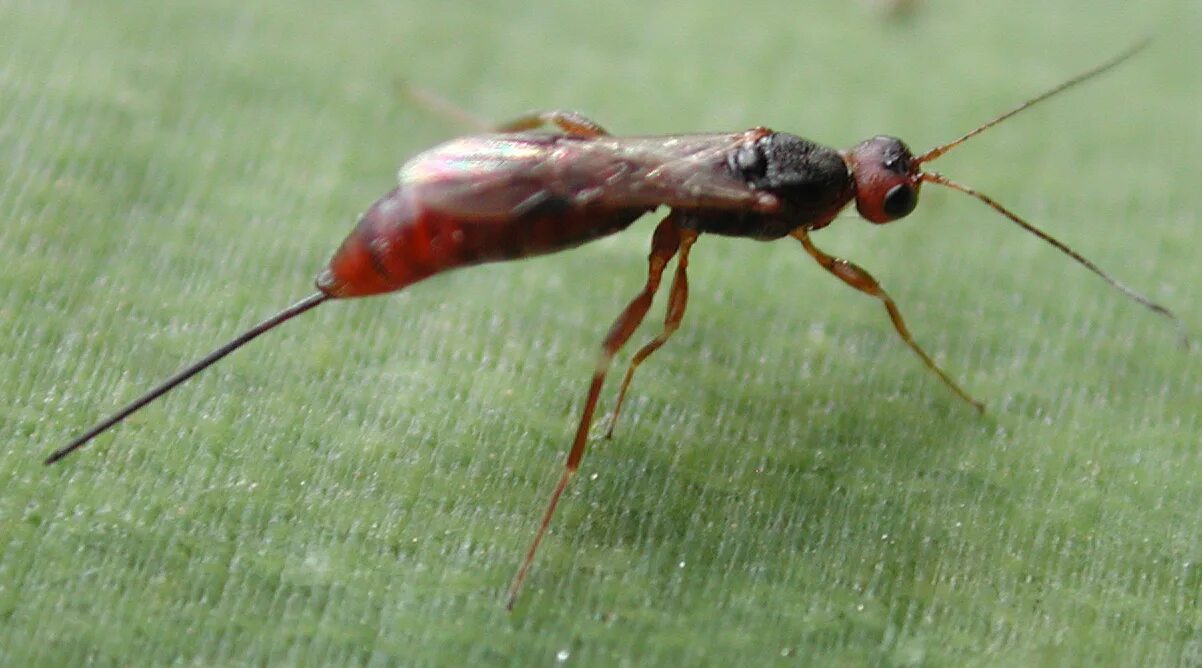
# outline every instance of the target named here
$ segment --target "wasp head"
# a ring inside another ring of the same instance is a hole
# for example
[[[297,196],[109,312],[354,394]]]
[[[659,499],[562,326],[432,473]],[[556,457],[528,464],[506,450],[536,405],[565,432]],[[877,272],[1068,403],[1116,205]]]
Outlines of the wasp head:
[[[920,182],[919,162],[900,139],[882,135],[863,141],[842,154],[854,179],[856,207],[862,217],[874,223],[881,224],[890,222],[904,217],[913,211],[917,204]]]

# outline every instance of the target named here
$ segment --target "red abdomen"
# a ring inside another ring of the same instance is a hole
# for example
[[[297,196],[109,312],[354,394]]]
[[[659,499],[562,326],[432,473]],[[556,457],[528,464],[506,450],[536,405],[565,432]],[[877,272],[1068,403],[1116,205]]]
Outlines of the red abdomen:
[[[548,201],[534,204],[528,211],[516,211],[512,214],[482,218],[446,214],[425,205],[418,194],[402,185],[375,202],[341,246],[317,280],[318,289],[334,297],[358,297],[398,290],[435,274],[459,267],[537,255],[572,247],[624,229],[641,215],[643,210],[599,211]]]

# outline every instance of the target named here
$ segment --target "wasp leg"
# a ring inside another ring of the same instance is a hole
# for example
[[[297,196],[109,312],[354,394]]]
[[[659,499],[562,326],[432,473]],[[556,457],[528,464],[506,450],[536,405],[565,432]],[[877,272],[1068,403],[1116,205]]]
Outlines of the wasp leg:
[[[518,132],[535,129],[548,125],[553,125],[570,135],[585,137],[597,137],[611,134],[597,123],[577,112],[562,110],[551,110],[553,111],[534,112],[524,115],[506,123],[496,126],[495,130],[499,132]]]
[[[435,117],[448,118],[457,123],[478,132],[491,132],[493,128],[492,124],[482,119],[446,98],[428,89],[410,83],[406,81],[398,81],[397,85],[401,92],[417,105]]]
[[[603,383],[614,356],[627,341],[644,318],[658,289],[665,267],[680,247],[682,235],[673,215],[669,215],[655,230],[649,256],[649,273],[643,289],[626,307],[614,322],[603,341],[580,421],[560,479],[553,491],[539,527],[510,588],[507,609],[512,609],[539,545],[548,527],[561,495],[578,468],[585,451],[588,433]]]
[[[638,366],[665,343],[679,327],[686,309],[688,296],[688,281],[687,277],[688,255],[691,247],[698,237],[698,233],[691,230],[682,230],[680,246],[676,269],[671,288],[662,332],[637,352],[630,362],[622,383],[606,434],[606,438],[611,438],[630,384]]]
[[[597,137],[611,134],[598,123],[577,112],[562,110],[557,110],[529,113],[505,123],[497,125],[487,122],[444,97],[430,90],[401,80],[397,85],[406,96],[416,104],[437,117],[449,118],[460,124],[480,132],[494,132],[509,133],[536,129],[548,125],[553,125],[570,135],[585,137]]]
[[[900,312],[894,301],[868,272],[851,262],[828,255],[815,246],[804,228],[798,228],[790,234],[800,241],[805,249],[821,266],[847,284],[856,289],[881,300],[885,306],[896,331],[909,348],[920,357],[924,364],[941,379],[940,380],[962,399],[983,413],[984,404],[974,399],[939,368],[924,350],[913,340]]]

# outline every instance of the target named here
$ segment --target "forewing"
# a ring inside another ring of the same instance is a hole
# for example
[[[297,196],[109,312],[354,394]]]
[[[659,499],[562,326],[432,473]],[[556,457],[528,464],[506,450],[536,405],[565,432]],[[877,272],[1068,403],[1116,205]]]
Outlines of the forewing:
[[[684,208],[735,209],[762,206],[765,196],[731,174],[725,157],[745,139],[744,135],[691,135],[620,138],[581,138],[561,135],[509,134],[472,136],[450,141],[415,157],[402,168],[399,176],[402,188],[412,189],[422,205],[466,221],[514,217],[535,209],[546,210],[589,207],[604,210],[652,209],[660,205]]]
[[[482,135],[460,138],[435,147],[413,158],[403,166],[398,176],[401,188],[412,192],[422,206],[465,220],[510,217],[527,202],[545,196],[547,164],[553,154],[553,144],[540,137],[524,137],[520,135]]]
[[[600,196],[601,201],[619,200],[634,201],[688,210],[771,210],[777,202],[773,196],[755,189],[729,169],[729,158],[732,152],[757,142],[760,130],[736,134],[706,134],[624,138],[614,139],[613,152],[624,156],[628,171],[609,181],[608,186]]]

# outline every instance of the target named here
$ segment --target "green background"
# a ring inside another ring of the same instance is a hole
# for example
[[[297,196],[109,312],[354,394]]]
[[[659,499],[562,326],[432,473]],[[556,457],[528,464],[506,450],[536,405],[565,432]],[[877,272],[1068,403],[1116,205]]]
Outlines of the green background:
[[[991,131],[938,162],[938,170],[994,195],[1139,289],[1177,309],[1199,339],[1202,88],[1200,2],[921,2],[910,16],[890,16],[868,2],[635,3],[99,1],[0,1],[0,626],[0,663],[542,664],[1158,664],[1202,662],[1202,441],[1199,353],[1178,348],[1172,328],[973,200],[929,186],[915,215],[883,229],[846,215],[814,241],[869,268],[896,296],[918,340],[990,410],[983,418],[954,398],[896,339],[879,305],[828,276],[791,240],[771,245],[706,236],[693,250],[691,306],[680,334],[643,368],[614,441],[596,441],[553,526],[516,612],[503,612],[502,597],[562,463],[601,334],[643,280],[651,217],[622,234],[564,254],[446,274],[396,296],[326,305],[251,346],[54,469],[39,464],[50,449],[219,342],[302,296],[361,210],[387,189],[404,158],[462,130],[405,100],[402,80],[437,91],[490,119],[548,106],[580,109],[621,134],[735,130],[762,124],[842,148],[875,133],[897,134],[922,151],[1151,35],[1153,48],[1118,70]]]

